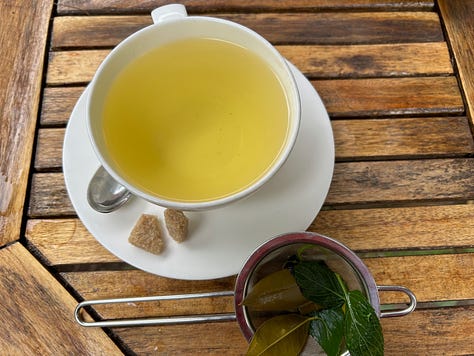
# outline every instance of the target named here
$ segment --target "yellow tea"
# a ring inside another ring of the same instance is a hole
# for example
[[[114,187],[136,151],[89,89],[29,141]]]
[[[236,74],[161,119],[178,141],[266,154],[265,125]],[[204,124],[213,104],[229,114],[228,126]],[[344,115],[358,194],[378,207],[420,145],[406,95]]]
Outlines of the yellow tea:
[[[103,115],[103,132],[108,152],[114,161],[115,168],[129,182],[149,194],[169,200],[189,202],[200,202],[222,198],[247,188],[264,175],[279,155],[285,143],[289,126],[289,113],[287,100],[283,87],[274,73],[259,57],[247,49],[222,40],[206,38],[195,38],[174,42],[151,51],[132,62],[117,76],[106,99]]]

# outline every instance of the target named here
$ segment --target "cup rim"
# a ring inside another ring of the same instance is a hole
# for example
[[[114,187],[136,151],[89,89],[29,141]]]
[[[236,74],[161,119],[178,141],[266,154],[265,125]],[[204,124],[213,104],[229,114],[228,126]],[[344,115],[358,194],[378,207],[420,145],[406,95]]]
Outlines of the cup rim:
[[[222,206],[248,196],[259,189],[274,176],[287,160],[295,144],[299,131],[301,119],[301,99],[296,80],[292,71],[287,61],[269,41],[253,30],[238,23],[229,20],[205,16],[184,16],[184,17],[172,19],[150,25],[133,33],[117,45],[107,56],[99,66],[90,83],[91,89],[86,101],[86,122],[88,135],[95,153],[101,164],[114,179],[125,187],[133,194],[159,206],[181,210],[204,210]],[[137,41],[142,36],[151,31],[160,31],[160,28],[180,21],[212,21],[236,28],[258,39],[260,43],[273,53],[275,59],[282,65],[284,77],[288,78],[289,87],[285,87],[285,93],[293,98],[296,105],[290,108],[291,115],[295,117],[291,121],[291,127],[286,138],[286,142],[273,163],[261,177],[248,187],[217,199],[196,202],[188,201],[169,200],[158,196],[149,194],[130,184],[109,164],[101,152],[94,136],[92,125],[91,104],[94,93],[98,90],[98,82],[110,59],[133,41]]]
[[[373,277],[367,266],[364,263],[355,253],[343,244],[329,237],[311,232],[290,232],[275,237],[260,245],[250,256],[244,264],[236,279],[234,293],[234,305],[237,322],[245,338],[250,341],[254,333],[246,309],[242,304],[247,291],[249,279],[259,262],[263,260],[268,254],[279,248],[290,245],[304,243],[314,244],[328,249],[337,254],[348,262],[359,276],[367,289],[369,300],[377,315],[380,319],[380,301],[377,286]]]

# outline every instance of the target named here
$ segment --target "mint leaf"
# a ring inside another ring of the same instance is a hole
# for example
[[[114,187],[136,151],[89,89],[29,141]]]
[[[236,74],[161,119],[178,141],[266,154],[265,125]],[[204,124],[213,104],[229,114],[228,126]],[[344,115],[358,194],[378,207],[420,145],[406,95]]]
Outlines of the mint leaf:
[[[384,349],[384,343],[382,329],[378,318],[373,308],[365,296],[358,290],[354,290],[346,293],[346,306],[344,326],[346,340],[346,344],[351,356],[359,356],[357,355],[370,356],[383,355]]]
[[[305,297],[315,303],[320,305],[324,308],[330,308],[340,306],[344,303],[344,290],[338,279],[336,274],[327,267],[325,263],[316,261],[302,261],[294,267],[293,273],[296,281]]]
[[[283,314],[267,320],[258,328],[253,337],[247,351],[247,356],[262,355],[299,355],[307,341],[310,318],[297,314]]]
[[[341,309],[337,308],[338,309],[327,309],[317,312],[310,313],[317,319],[311,320],[309,333],[319,344],[321,346],[328,356],[336,356],[340,355],[340,349],[344,331],[344,315]]]

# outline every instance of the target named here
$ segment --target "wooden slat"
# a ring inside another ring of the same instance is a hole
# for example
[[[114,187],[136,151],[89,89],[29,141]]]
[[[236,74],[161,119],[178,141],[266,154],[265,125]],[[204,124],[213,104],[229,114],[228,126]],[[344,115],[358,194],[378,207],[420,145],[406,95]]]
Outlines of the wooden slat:
[[[464,159],[441,159],[406,161],[360,162],[340,163],[336,164],[330,190],[326,199],[325,205],[370,204],[405,203],[410,202],[455,201],[463,202],[474,199],[474,158]]]
[[[343,210],[322,210],[308,230],[315,232],[337,239],[355,251],[373,251],[415,249],[438,249],[474,247],[474,236],[472,232],[474,228],[474,204],[467,204],[463,205],[426,206],[402,208],[365,209]]]
[[[39,171],[46,170],[58,170],[62,168],[62,151],[65,129],[61,128],[57,128],[55,129],[41,129],[38,133],[36,153],[34,164],[34,168]]]
[[[326,13],[302,14],[290,14],[286,16],[281,14],[252,14],[222,15],[222,17],[242,24],[261,34],[271,42],[275,44],[355,44],[380,43],[439,42],[445,40],[440,25],[439,18],[436,13],[428,12],[338,12],[330,12]]]
[[[463,114],[464,106],[457,82],[455,77],[425,77],[423,78],[381,78],[359,79],[323,80],[312,81],[313,85],[321,96],[328,112],[333,117],[375,116],[394,115],[412,115]]]
[[[48,85],[80,84],[89,82],[92,78],[98,67],[109,52],[108,50],[90,50],[86,51],[78,51],[56,52],[50,53],[48,64],[47,78],[46,80]]]
[[[30,200],[28,206],[28,215],[31,217],[47,216],[51,217],[60,216],[71,216],[76,214],[71,202],[68,196],[64,180],[62,173],[39,173],[33,175],[31,186]]]
[[[19,238],[22,214],[26,191],[38,106],[43,65],[43,60],[50,14],[52,9],[53,1],[47,1],[33,2],[24,0],[15,2],[5,1],[0,1],[0,12],[1,16],[0,27],[0,123],[0,246]]]
[[[452,354],[467,355],[472,354],[472,345],[474,341],[474,320],[471,316],[474,312],[474,306],[441,309],[417,310],[409,316],[393,318],[382,319],[382,324],[385,342],[385,356],[398,356],[402,351],[404,355],[431,355]],[[159,337],[154,327],[117,329],[113,331],[132,348],[138,354],[150,354],[155,352],[165,354],[193,355],[197,354],[216,355],[244,355],[247,346],[237,324],[238,323],[222,323],[198,325],[161,327]],[[221,335],[226,335],[229,341],[223,340]],[[187,342],[182,342],[183,335],[186,335]]]
[[[472,126],[474,131],[474,25],[472,20],[474,15],[474,4],[472,1],[452,0],[440,0],[439,5],[440,11],[443,18],[446,29],[449,36],[449,41],[452,47],[456,61],[462,85],[464,91]]]
[[[402,285],[412,290],[420,302],[431,301],[456,300],[474,300],[474,291],[472,287],[474,280],[474,275],[472,271],[474,267],[474,253],[467,253],[465,254],[456,254],[417,256],[390,257],[388,258],[372,258],[364,259],[365,263],[373,275],[375,280],[378,285]],[[392,293],[380,293],[381,303],[401,302],[404,297],[398,294]]]
[[[237,22],[254,30],[274,44],[344,44],[395,43],[443,42],[444,38],[437,13],[431,12],[352,12],[346,13],[338,12],[318,13],[281,13],[219,14],[214,16]],[[130,34],[152,23],[151,15],[145,16],[113,16],[59,17],[54,20],[52,39],[52,49],[99,47],[113,47]]]
[[[247,348],[247,343],[238,326],[237,322],[221,322],[217,323],[194,324],[188,325],[174,325],[155,328],[157,327],[130,328],[114,329],[114,333],[122,340],[138,355],[156,354],[163,355],[187,355],[191,356],[200,355],[213,356],[232,355],[239,356],[244,355]]]
[[[472,354],[474,341],[474,318],[472,318],[474,311],[473,305],[466,307],[462,307],[438,309],[416,311],[408,316],[397,318],[392,318],[382,319],[382,324],[385,341],[385,355],[399,355],[402,353],[405,355],[445,355],[449,354],[464,355]]]
[[[373,119],[355,120],[336,120],[332,121],[336,150],[336,161],[387,159],[401,159],[411,157],[441,157],[466,156],[474,153],[474,142],[469,130],[468,122],[466,117],[448,117],[442,118]],[[62,168],[62,150],[65,128],[46,128],[39,129],[34,167],[37,171],[56,171]]]
[[[444,75],[453,73],[448,50],[445,43],[435,43],[429,43],[382,45],[328,46],[277,46],[278,50],[303,73],[310,78],[379,77],[427,75]],[[48,67],[47,84],[54,85],[84,83],[89,82],[92,78],[99,65],[109,53],[109,50],[89,50],[85,51],[69,51],[51,52]],[[435,52],[439,59],[433,64],[432,57]]]
[[[95,47],[114,46],[131,34],[153,23],[149,14],[148,16],[112,16],[58,17],[54,17],[51,45],[53,50],[59,49],[81,47]]]
[[[78,325],[72,317],[76,302],[72,297],[38,262],[19,242],[0,250],[0,295],[2,302],[0,337],[0,348],[5,355],[32,354],[120,354],[120,350],[115,345],[101,329],[86,329]]]
[[[43,262],[51,266],[66,264],[84,264],[89,263],[96,264],[122,261],[109,252],[98,242],[90,234],[79,219],[50,219],[48,220],[29,220],[27,223],[26,236],[28,244],[41,254]]]
[[[389,44],[367,45],[321,45],[277,46],[277,49],[309,78],[374,77],[410,76],[422,75],[426,76],[433,75],[453,74],[453,71],[446,43],[442,42],[430,42],[426,43]],[[432,57],[435,52],[438,60],[433,62]]]
[[[306,10],[310,11],[333,10],[417,10],[430,10],[435,6],[432,0],[349,0],[334,0],[330,1],[324,0],[294,0],[290,1],[272,0],[214,0],[211,4],[198,0],[184,0],[179,2],[184,4],[190,13],[214,12],[221,11],[233,11],[237,12],[244,11],[297,11]],[[58,0],[58,14],[62,15],[67,14],[91,14],[138,13],[149,12],[155,8],[170,3],[166,0],[153,0],[144,2],[140,0],[118,0],[105,2],[102,0],[87,0],[78,2],[74,0]]]
[[[342,242],[355,251],[392,251],[410,249],[453,249],[470,248],[474,246],[474,237],[471,232],[474,227],[474,204],[464,205],[429,206],[401,208],[339,210],[324,210],[320,212],[315,220],[308,230],[329,236]],[[106,263],[120,261],[103,248],[85,228],[79,219],[30,219],[27,224],[26,235],[28,243],[41,253],[47,264],[53,266],[92,263]],[[431,231],[440,231],[436,235]]]
[[[460,159],[444,159],[373,162],[342,162],[336,164],[332,184],[325,204],[329,206],[361,204],[377,205],[382,204],[419,202],[454,201],[463,202],[474,199],[474,177],[471,173],[474,169],[474,158],[462,158]],[[33,176],[28,215],[31,217],[70,216],[75,214],[67,194],[62,173],[38,173]]]
[[[336,152],[336,160],[384,159],[391,158],[416,157],[438,157],[458,155],[469,155],[474,153],[474,142],[470,132],[467,117],[444,117],[440,118],[375,119],[333,120],[332,125],[334,135]]]
[[[43,92],[43,97],[41,114],[40,119],[40,124],[44,126],[56,125],[65,125],[75,105],[85,88],[83,87],[67,87],[65,88],[45,88]]]

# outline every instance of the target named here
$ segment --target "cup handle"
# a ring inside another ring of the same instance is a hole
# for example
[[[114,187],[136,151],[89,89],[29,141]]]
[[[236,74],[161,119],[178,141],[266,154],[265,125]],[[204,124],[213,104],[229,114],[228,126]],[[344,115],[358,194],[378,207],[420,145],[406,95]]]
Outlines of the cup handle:
[[[408,296],[410,301],[407,307],[403,309],[399,310],[383,312],[379,313],[381,318],[392,317],[397,317],[406,315],[410,313],[415,310],[417,302],[416,297],[412,291],[405,287],[399,286],[377,286],[378,291],[392,291],[404,293]]]
[[[185,6],[181,4],[171,4],[162,6],[153,10],[151,14],[154,24],[169,20],[175,19],[182,18],[187,16],[187,12]]]

